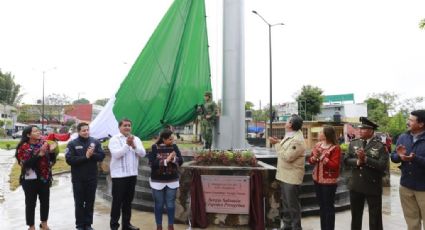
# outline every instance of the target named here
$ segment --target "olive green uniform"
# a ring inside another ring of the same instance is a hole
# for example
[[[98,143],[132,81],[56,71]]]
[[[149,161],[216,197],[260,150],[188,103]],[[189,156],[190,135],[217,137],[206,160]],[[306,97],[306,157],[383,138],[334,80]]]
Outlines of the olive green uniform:
[[[345,165],[352,168],[352,173],[348,183],[348,187],[350,191],[350,197],[352,218],[351,230],[361,229],[364,204],[365,200],[367,200],[369,209],[369,226],[371,230],[382,230],[382,178],[389,159],[385,147],[379,139],[373,138],[368,142],[361,139],[355,139],[350,143],[349,148],[344,160]],[[361,165],[357,165],[357,159],[356,150],[361,148],[364,149],[366,157],[365,163]]]

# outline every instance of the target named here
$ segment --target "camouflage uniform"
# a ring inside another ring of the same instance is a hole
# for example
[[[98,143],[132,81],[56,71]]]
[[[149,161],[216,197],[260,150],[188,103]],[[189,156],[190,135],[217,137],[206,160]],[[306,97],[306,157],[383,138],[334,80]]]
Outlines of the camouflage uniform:
[[[205,96],[209,96],[209,100],[206,101],[201,107],[198,111],[201,116],[201,129],[202,137],[205,142],[205,146],[204,147],[205,149],[209,149],[211,148],[213,132],[213,128],[215,124],[217,117],[217,106],[215,102],[211,100],[211,93],[206,91]],[[206,117],[208,114],[209,118]]]

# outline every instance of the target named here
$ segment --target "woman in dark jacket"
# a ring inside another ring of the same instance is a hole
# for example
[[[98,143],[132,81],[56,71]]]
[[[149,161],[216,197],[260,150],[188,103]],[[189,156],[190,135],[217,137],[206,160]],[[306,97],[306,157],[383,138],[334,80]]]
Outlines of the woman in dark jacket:
[[[173,143],[174,137],[173,139],[172,130],[166,129],[161,132],[159,139],[156,144],[152,145],[152,152],[148,155],[151,168],[150,184],[155,204],[154,213],[155,211],[155,218],[157,226],[157,230],[162,230],[162,216],[164,205],[166,206],[168,217],[168,230],[173,230],[175,209],[175,202],[177,189],[179,186],[179,179],[178,168],[183,164],[183,159],[177,145]]]
[[[23,130],[21,139],[16,149],[15,155],[22,168],[20,180],[25,194],[26,218],[26,223],[29,227],[29,230],[35,230],[34,222],[37,197],[38,195],[40,202],[40,220],[41,218],[40,228],[44,230],[50,229],[47,224],[49,210],[49,205],[50,187],[52,179],[52,173],[51,168],[56,160],[56,156],[53,150],[56,146],[56,144],[49,144],[45,141],[41,139],[41,133],[37,126],[28,126]]]
[[[318,200],[320,209],[321,230],[334,230],[335,214],[335,210],[334,203],[340,166],[341,152],[339,145],[337,143],[335,131],[332,126],[325,126],[322,132],[319,133],[319,141],[312,150],[312,153],[308,160],[310,164],[315,165],[315,167],[312,174],[315,186],[316,196]]]

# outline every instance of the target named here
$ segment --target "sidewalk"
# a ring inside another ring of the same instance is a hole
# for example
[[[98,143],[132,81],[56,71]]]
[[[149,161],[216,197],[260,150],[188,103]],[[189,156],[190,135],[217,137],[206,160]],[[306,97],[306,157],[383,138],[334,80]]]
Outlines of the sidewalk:
[[[73,197],[70,174],[64,174],[55,177],[55,183],[51,190],[49,224],[52,230],[70,230],[74,229],[74,208]],[[28,229],[25,225],[25,209],[23,192],[19,187],[16,191],[6,194],[6,200],[0,204],[0,217],[1,229]],[[393,187],[389,188],[385,188],[383,199],[383,215],[384,229],[389,230],[402,229],[406,229],[406,227],[402,212],[398,195],[398,176],[393,176],[392,181]],[[95,207],[94,222],[93,227],[98,230],[109,230],[109,221],[110,203],[97,196]],[[132,223],[142,229],[148,229],[155,230],[156,226],[153,213],[133,210]],[[351,216],[350,211],[337,212],[335,229],[341,230],[350,229]],[[315,230],[320,229],[320,220],[318,216],[308,217],[302,219],[303,230]],[[366,207],[364,215],[363,229],[368,229],[368,213]],[[188,229],[188,225],[175,225],[175,229],[180,230]],[[167,219],[164,214],[163,226],[166,227]],[[227,228],[215,227],[210,227],[207,229],[219,229],[223,230]],[[36,220],[39,220],[38,206],[37,204]]]
[[[400,175],[391,175],[391,187],[384,188],[382,200],[383,218],[383,226],[385,230],[392,230],[407,229],[403,214],[399,197],[399,185]],[[336,213],[335,222],[335,230],[349,230],[351,222],[351,216],[350,210],[345,211]],[[302,224],[303,230],[315,230],[320,229],[320,218],[315,216],[313,217],[306,217],[302,219]],[[365,207],[363,217],[363,222],[362,229],[369,229],[368,222],[369,218],[368,216],[369,214],[368,209],[366,204]]]

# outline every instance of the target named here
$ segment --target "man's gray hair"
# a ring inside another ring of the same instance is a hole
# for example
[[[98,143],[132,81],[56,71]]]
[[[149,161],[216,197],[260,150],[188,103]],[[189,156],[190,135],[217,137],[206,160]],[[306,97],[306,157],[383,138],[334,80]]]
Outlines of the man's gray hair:
[[[298,115],[294,114],[290,117],[289,121],[291,124],[292,129],[295,131],[297,131],[301,129],[303,124],[303,119]]]

